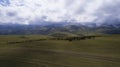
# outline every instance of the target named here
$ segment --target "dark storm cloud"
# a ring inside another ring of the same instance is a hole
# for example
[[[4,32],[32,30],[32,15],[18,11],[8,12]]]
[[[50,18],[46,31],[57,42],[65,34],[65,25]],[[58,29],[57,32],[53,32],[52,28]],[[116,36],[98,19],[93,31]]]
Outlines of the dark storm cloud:
[[[10,17],[15,16],[18,14],[15,12],[9,12],[8,11],[7,16],[12,16]]]

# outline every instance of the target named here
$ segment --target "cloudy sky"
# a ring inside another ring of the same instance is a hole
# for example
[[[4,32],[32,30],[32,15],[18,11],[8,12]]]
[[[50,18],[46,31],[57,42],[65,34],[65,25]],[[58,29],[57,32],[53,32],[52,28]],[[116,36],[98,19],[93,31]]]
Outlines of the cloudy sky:
[[[70,22],[87,23],[85,22],[94,23],[99,23],[112,21],[113,22],[120,19],[120,0],[0,0],[0,23],[10,23],[27,24],[32,23],[49,22]]]

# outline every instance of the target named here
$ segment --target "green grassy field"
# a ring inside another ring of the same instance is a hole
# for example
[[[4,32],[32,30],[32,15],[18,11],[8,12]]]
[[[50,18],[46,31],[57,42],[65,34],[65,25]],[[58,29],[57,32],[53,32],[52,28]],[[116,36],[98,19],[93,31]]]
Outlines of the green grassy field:
[[[20,36],[14,35],[10,35],[12,36],[6,35],[8,36],[1,35],[0,38],[0,67],[120,67],[120,35],[106,35],[102,37],[96,37],[95,39],[91,39],[75,41],[69,42],[70,41],[60,40],[52,40],[38,41],[34,41],[28,42],[28,39],[29,40],[43,39],[47,39],[47,36],[34,35],[30,35],[23,37],[19,35]],[[12,44],[8,42],[10,42],[22,42],[20,43],[14,43]],[[27,42],[23,42],[26,41],[27,41]]]

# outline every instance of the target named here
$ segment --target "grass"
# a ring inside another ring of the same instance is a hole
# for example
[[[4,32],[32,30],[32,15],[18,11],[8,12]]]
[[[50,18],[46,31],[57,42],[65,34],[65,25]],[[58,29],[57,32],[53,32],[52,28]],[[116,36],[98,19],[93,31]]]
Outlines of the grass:
[[[77,41],[72,41],[72,42],[61,40],[52,40],[38,41],[26,42],[22,43],[10,44],[8,42],[22,41],[29,40],[33,40],[47,38],[47,36],[35,35],[25,35],[25,37],[22,36],[24,35],[6,35],[8,36],[1,35],[0,38],[0,67],[120,67],[120,35],[106,35],[103,37],[98,37],[94,39],[90,39]]]

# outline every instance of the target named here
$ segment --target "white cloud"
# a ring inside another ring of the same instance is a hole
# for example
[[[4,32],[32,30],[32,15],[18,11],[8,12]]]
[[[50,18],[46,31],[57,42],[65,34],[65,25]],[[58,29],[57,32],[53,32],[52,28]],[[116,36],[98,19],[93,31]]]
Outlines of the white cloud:
[[[10,4],[9,5],[6,1],[8,0],[3,1],[5,2],[0,2],[1,6],[0,4],[0,23],[14,23],[27,24],[32,23],[30,22],[36,20],[36,18],[40,20],[36,22],[39,23],[39,21],[43,21],[44,19],[44,21],[53,22],[58,22],[67,21],[65,20],[70,21],[74,20],[76,22],[81,22],[79,23],[88,22],[94,22],[97,18],[99,22],[100,21],[99,17],[105,17],[103,18],[110,16],[112,13],[112,15],[115,13],[107,12],[108,11],[112,11],[106,8],[108,8],[115,5],[116,4],[120,3],[120,1],[118,0],[9,0]],[[5,4],[7,5],[9,6],[5,6]],[[4,6],[2,5],[3,3],[4,5]],[[118,10],[116,11],[120,12]],[[115,9],[114,6],[113,8]],[[119,8],[115,8],[117,9]],[[102,20],[101,22],[103,22]],[[43,18],[44,17],[46,18]]]

